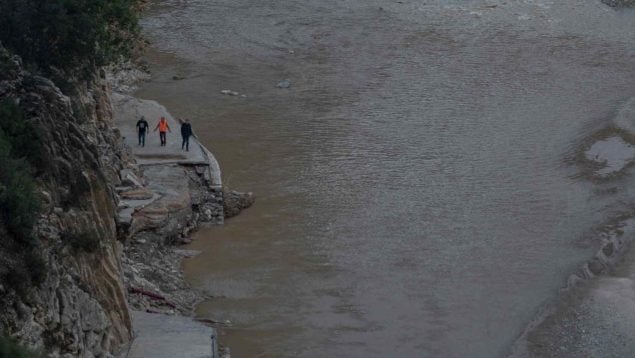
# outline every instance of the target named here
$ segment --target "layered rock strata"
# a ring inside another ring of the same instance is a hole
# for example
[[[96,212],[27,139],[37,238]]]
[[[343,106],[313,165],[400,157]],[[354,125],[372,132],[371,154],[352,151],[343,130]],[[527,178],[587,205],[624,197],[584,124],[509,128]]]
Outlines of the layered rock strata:
[[[10,98],[17,103],[40,138],[41,156],[43,165],[35,173],[43,203],[43,209],[35,229],[36,249],[43,259],[44,278],[38,286],[31,286],[20,292],[15,285],[2,283],[0,294],[0,330],[31,346],[43,348],[53,356],[74,357],[106,356],[131,339],[131,324],[121,266],[122,245],[117,239],[117,195],[114,187],[120,183],[119,171],[128,166],[131,159],[124,148],[113,122],[108,85],[103,72],[89,81],[68,83],[73,95],[67,96],[51,81],[23,70],[19,58],[12,56],[0,46],[0,60],[3,70],[0,74],[0,98]],[[9,260],[3,260],[0,270],[5,280],[11,280],[13,263]]]

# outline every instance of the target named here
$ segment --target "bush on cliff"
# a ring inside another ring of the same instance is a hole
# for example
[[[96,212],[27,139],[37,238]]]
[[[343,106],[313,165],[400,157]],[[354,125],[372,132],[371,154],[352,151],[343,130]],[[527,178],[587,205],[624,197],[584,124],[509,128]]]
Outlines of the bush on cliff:
[[[10,99],[6,99],[0,103],[0,220],[17,241],[27,245],[32,243],[32,231],[39,209],[39,202],[37,197],[35,180],[31,174],[32,170],[28,160],[35,159],[35,154],[27,147],[37,147],[37,144],[28,142],[33,134],[28,134],[34,132],[22,116],[16,104]]]
[[[26,64],[48,75],[55,73],[55,69],[65,72],[78,71],[89,76],[96,66],[102,66],[130,53],[135,44],[138,33],[137,15],[135,9],[137,0],[1,0],[0,5],[0,41],[9,49],[20,56]]]
[[[29,162],[33,167],[37,168],[42,165],[41,140],[38,130],[31,125],[26,118],[23,112],[13,99],[6,98],[0,101],[0,128],[4,133],[6,138],[10,143],[13,157],[19,158],[23,158]]]
[[[62,240],[66,243],[70,245],[75,252],[94,253],[98,251],[100,242],[99,237],[97,233],[91,232],[67,232],[62,235]]]
[[[4,337],[0,337],[0,358],[35,358],[44,357],[41,354],[34,352],[19,345],[13,341]]]
[[[0,280],[4,283],[6,288],[12,288],[19,294],[24,296],[30,286],[42,284],[46,276],[46,267],[41,253],[37,249],[37,245],[33,233],[33,229],[40,207],[36,192],[36,185],[30,171],[30,167],[24,159],[15,159],[12,155],[10,141],[0,127],[0,237],[2,241],[0,245],[7,253],[11,253],[9,257],[4,257],[0,263]]]

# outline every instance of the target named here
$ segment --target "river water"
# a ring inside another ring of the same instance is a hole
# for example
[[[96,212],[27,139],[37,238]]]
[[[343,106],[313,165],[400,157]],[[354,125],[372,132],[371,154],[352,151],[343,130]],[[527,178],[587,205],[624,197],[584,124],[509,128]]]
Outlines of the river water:
[[[161,101],[174,115],[191,117],[195,132],[220,161],[225,184],[237,189],[254,191],[257,204],[223,226],[200,230],[192,247],[205,252],[183,265],[191,282],[215,297],[198,308],[199,316],[231,321],[222,338],[236,357],[495,357],[508,355],[511,345],[543,304],[554,297],[568,275],[594,252],[593,227],[610,219],[619,199],[599,193],[580,173],[575,161],[586,138],[603,124],[635,91],[635,13],[614,10],[592,0],[449,1],[435,0],[304,0],[155,0],[141,23],[153,46],[146,56],[154,77],[136,95]],[[245,96],[221,95],[220,90],[234,90]],[[276,85],[286,78],[291,86],[281,89]]]

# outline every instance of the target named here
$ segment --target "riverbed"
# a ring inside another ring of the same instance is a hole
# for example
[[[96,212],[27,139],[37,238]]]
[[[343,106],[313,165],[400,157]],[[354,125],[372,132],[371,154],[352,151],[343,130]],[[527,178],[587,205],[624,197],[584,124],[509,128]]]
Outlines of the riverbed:
[[[585,144],[635,93],[635,13],[614,10],[596,1],[399,1],[373,0],[255,1],[155,0],[141,23],[153,47],[145,54],[153,77],[136,95],[160,101],[177,117],[189,117],[199,138],[218,157],[226,186],[255,192],[257,204],[223,226],[200,230],[192,247],[204,253],[184,264],[189,280],[215,297],[199,307],[199,316],[232,321],[222,338],[236,357],[494,357],[507,356],[512,345],[543,305],[555,297],[569,275],[596,251],[595,229],[625,210],[628,178],[600,186],[582,174],[577,159]]]

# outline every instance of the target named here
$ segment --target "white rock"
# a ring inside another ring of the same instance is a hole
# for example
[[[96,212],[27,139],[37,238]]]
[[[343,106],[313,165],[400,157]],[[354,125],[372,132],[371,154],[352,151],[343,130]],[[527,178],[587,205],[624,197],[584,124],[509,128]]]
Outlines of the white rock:
[[[291,84],[289,79],[285,79],[279,82],[278,81],[277,87],[280,88],[289,88]]]
[[[239,94],[238,92],[230,90],[224,89],[226,90],[221,90],[220,93],[226,95],[234,96],[238,96]]]

